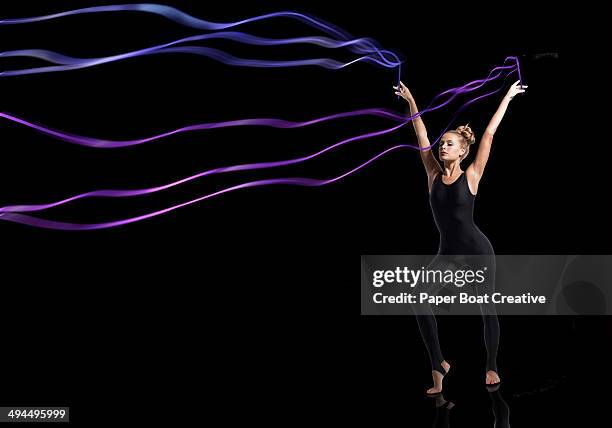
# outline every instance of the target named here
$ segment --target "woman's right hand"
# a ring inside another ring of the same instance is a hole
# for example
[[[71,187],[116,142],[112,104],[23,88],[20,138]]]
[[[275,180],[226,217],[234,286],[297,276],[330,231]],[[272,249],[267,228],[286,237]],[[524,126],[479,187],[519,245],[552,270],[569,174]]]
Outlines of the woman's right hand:
[[[409,102],[414,100],[414,99],[411,93],[407,87],[400,80],[400,86],[394,86],[392,87],[396,90],[395,94],[400,96]]]
[[[529,87],[526,85],[522,85],[520,80],[517,80],[509,89],[505,97],[511,100],[516,96],[516,95],[520,93],[525,93],[525,88]]]

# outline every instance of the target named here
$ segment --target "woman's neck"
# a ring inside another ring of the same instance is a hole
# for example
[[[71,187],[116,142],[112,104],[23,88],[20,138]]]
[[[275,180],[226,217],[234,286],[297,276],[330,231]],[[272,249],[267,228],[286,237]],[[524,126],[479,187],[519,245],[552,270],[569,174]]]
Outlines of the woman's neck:
[[[449,163],[444,163],[444,175],[449,176],[453,176],[461,173],[460,164],[458,161],[454,161]]]

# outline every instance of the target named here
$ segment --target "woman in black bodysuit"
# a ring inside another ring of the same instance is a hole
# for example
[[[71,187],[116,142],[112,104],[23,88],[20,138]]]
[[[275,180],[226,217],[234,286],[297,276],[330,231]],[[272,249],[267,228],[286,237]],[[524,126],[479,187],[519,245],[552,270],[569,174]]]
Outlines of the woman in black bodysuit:
[[[521,86],[517,80],[509,89],[489,123],[480,141],[475,159],[464,172],[459,165],[469,152],[469,146],[475,142],[474,132],[466,125],[445,133],[441,138],[438,147],[441,164],[437,161],[431,149],[419,151],[427,173],[431,209],[440,234],[440,244],[437,257],[429,264],[428,269],[450,264],[476,266],[486,266],[488,270],[486,289],[492,292],[494,288],[495,261],[493,247],[487,238],[473,222],[473,209],[479,183],[488,160],[495,132],[503,117],[510,102],[516,94],[525,92],[526,86]],[[429,395],[441,392],[443,379],[450,369],[450,365],[443,358],[439,343],[436,319],[430,305],[416,305],[415,313],[418,324],[431,361],[434,386],[426,391]],[[499,326],[494,304],[480,304],[484,327],[484,336],[487,353],[486,385],[500,383],[496,362],[497,349],[499,341]],[[423,121],[419,115],[412,121],[418,140],[419,146],[423,149],[431,147]],[[415,115],[418,111],[414,98],[407,87],[400,81],[400,87],[394,87],[396,95],[400,95],[409,103],[411,115]]]

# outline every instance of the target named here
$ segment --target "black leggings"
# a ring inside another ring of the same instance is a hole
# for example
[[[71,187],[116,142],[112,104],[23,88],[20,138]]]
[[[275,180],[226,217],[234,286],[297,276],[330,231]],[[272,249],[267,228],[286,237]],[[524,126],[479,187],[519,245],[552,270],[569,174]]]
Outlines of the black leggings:
[[[436,318],[429,303],[412,305],[423,340],[429,354],[432,370],[438,370],[443,376],[446,372],[441,364],[444,360],[440,346]],[[461,266],[487,266],[487,280],[483,287],[479,286],[476,290],[481,290],[490,295],[494,291],[495,277],[495,260],[493,255],[479,256],[460,256],[438,255],[429,263],[426,269],[439,269],[443,271],[447,269],[456,269]],[[500,332],[498,319],[493,303],[479,304],[484,326],[484,339],[487,352],[487,370],[497,371],[497,354]],[[431,290],[433,286],[426,286]]]

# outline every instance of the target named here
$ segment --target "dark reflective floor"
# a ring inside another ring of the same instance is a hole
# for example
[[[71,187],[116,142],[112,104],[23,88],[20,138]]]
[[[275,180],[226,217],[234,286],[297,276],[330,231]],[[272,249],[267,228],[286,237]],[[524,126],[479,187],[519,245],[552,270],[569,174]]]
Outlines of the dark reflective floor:
[[[363,317],[361,340],[367,344],[362,351],[367,369],[361,373],[362,392],[364,396],[361,419],[378,426],[430,427],[511,427],[588,426],[610,426],[610,374],[606,367],[612,335],[612,319],[608,317],[509,317],[500,317],[502,332],[498,358],[498,367],[502,383],[496,392],[488,392],[485,383],[485,350],[482,341],[482,322],[476,317],[438,317],[438,324],[444,356],[451,365],[451,370],[444,380],[444,391],[442,397],[430,398],[424,393],[432,384],[429,359],[413,317]]]
[[[609,394],[605,384],[594,385],[588,379],[570,378],[564,375],[556,376],[545,376],[538,379],[526,377],[520,373],[506,374],[504,382],[496,387],[488,388],[465,375],[454,372],[445,379],[445,391],[436,397],[429,397],[417,390],[414,383],[407,384],[399,388],[389,388],[379,393],[373,405],[368,407],[368,420],[382,426],[427,427],[437,428],[478,427],[502,428],[515,427],[591,426],[610,426],[609,412],[612,408],[609,404]],[[421,388],[423,392],[430,386],[428,382],[423,382]]]
[[[510,427],[510,409],[500,390],[501,386],[498,385],[486,388],[491,400],[491,410],[493,414],[494,422],[494,426],[500,428],[506,428]],[[435,414],[433,424],[433,428],[448,428],[451,426],[450,421],[450,412],[455,408],[456,403],[447,399],[443,393],[432,397],[435,407]]]

